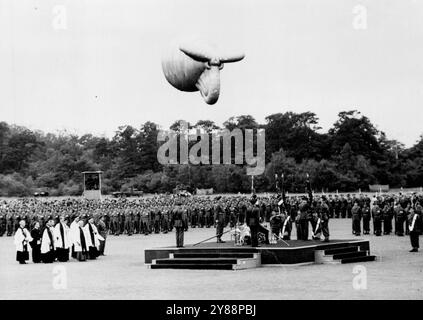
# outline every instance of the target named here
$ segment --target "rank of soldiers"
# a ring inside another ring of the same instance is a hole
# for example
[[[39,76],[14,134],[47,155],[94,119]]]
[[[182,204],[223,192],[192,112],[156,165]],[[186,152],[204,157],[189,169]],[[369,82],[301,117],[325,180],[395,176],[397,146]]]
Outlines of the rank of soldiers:
[[[39,254],[46,260],[65,259],[67,250],[80,260],[96,256],[99,252],[104,253],[105,238],[108,234],[117,235],[149,234],[167,233],[178,228],[186,231],[190,228],[217,228],[216,236],[217,242],[222,242],[221,237],[224,227],[229,226],[233,228],[244,225],[249,228],[249,238],[253,245],[258,246],[258,235],[264,235],[262,241],[266,243],[275,239],[291,240],[292,225],[296,226],[297,240],[308,240],[311,229],[311,239],[329,241],[329,218],[352,218],[352,233],[357,236],[370,233],[372,220],[373,233],[378,236],[394,233],[399,236],[410,235],[413,251],[418,250],[418,236],[423,231],[421,220],[423,196],[416,194],[382,194],[371,196],[366,194],[328,195],[313,195],[310,190],[308,196],[295,196],[277,195],[252,197],[245,195],[176,197],[169,195],[162,195],[137,199],[105,199],[101,201],[73,198],[56,200],[28,198],[18,199],[6,199],[0,201],[0,236],[10,236],[18,234],[17,247],[21,248],[25,243],[36,249],[39,244],[41,251],[55,251],[54,256],[48,258],[44,252]],[[75,253],[75,246],[79,250],[84,243],[83,255]],[[42,248],[43,240],[51,243]],[[36,261],[44,259],[35,256]]]

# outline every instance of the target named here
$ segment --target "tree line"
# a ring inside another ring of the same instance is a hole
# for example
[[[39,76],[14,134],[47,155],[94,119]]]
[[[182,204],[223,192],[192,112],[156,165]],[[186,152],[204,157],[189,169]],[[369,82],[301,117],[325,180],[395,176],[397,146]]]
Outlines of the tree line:
[[[176,187],[184,187],[191,191],[197,188],[212,188],[217,192],[249,192],[251,187],[251,177],[247,176],[245,165],[160,165],[157,159],[157,151],[161,143],[157,141],[159,125],[148,121],[137,128],[128,125],[119,127],[112,138],[102,137],[87,134],[80,136],[64,132],[53,134],[0,122],[0,196],[25,196],[37,191],[47,191],[52,195],[81,195],[83,188],[82,171],[103,170],[103,193],[107,194],[116,191],[138,190],[150,193],[172,192]],[[322,133],[317,115],[311,112],[296,113],[292,112],[278,113],[267,116],[264,124],[260,124],[250,114],[231,117],[220,126],[209,120],[201,120],[194,124],[189,124],[189,129],[198,129],[209,133],[219,129],[265,129],[266,166],[263,174],[255,177],[254,184],[256,191],[275,191],[275,174],[284,174],[285,188],[290,192],[303,192],[305,176],[309,174],[314,190],[328,192],[337,190],[344,191],[368,190],[369,184],[388,184],[392,187],[421,187],[423,180],[423,136],[410,148],[395,140],[389,140],[384,132],[378,130],[369,119],[356,110],[339,112],[337,120],[328,131]],[[178,132],[180,119],[168,128]]]

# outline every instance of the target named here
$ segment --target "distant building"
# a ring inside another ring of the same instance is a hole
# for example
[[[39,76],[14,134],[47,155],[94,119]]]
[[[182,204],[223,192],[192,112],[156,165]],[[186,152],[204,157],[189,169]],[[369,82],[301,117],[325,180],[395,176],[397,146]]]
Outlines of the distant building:
[[[82,172],[84,176],[84,189],[83,196],[88,199],[101,199],[101,177],[102,171],[84,171],[86,172]]]

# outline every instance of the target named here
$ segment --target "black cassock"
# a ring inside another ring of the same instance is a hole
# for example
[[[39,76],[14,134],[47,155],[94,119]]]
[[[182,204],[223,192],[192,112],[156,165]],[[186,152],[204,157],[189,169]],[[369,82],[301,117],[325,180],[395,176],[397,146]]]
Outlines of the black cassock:
[[[30,243],[30,245],[32,249],[32,259],[34,263],[38,263],[41,262],[41,234],[40,229],[35,229],[34,227],[31,232],[31,236],[33,240]]]
[[[69,259],[69,248],[65,249],[65,244],[64,229],[62,223],[59,223],[61,238],[62,243],[62,247],[60,247],[56,248],[56,254],[58,261],[63,262],[67,262]]]
[[[81,242],[81,246],[82,250],[81,251],[75,252],[75,258],[79,260],[80,261],[86,261],[87,257],[87,249],[86,245],[85,236],[82,228],[80,227],[79,226],[80,238]]]
[[[97,248],[95,247],[95,243],[94,232],[92,227],[90,223],[89,224],[89,229],[91,240],[92,246],[89,247],[88,254],[89,259],[91,259],[92,260],[97,258],[99,254]]]

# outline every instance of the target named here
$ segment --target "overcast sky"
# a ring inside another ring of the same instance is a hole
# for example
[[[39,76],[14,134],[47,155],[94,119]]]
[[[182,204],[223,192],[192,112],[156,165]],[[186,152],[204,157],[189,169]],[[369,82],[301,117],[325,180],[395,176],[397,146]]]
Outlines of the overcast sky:
[[[325,131],[336,121],[338,112],[357,108],[390,137],[411,146],[423,132],[423,1],[401,0],[344,1],[328,0],[257,1],[253,0],[150,0],[90,1],[70,0],[0,0],[0,120],[46,131],[66,129],[80,134],[89,132],[111,136],[119,125],[129,124],[137,127],[148,119],[166,127],[179,118],[194,122],[200,119],[211,119],[220,125],[232,115],[250,114],[262,123],[267,115],[278,112],[293,111],[297,112],[314,111]],[[205,105],[199,93],[179,92],[168,84],[161,69],[161,53],[175,37],[195,34],[224,47],[243,50],[247,56],[243,61],[226,65],[221,74],[221,96],[214,106]],[[367,29],[356,29],[358,19],[363,17],[363,8],[367,9]],[[65,8],[66,24],[61,19]]]

